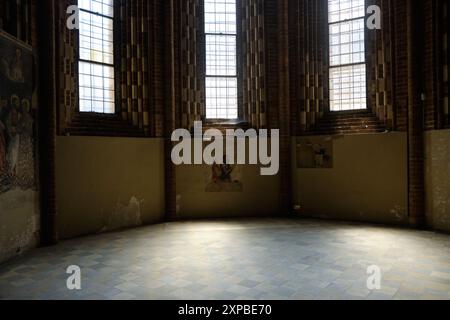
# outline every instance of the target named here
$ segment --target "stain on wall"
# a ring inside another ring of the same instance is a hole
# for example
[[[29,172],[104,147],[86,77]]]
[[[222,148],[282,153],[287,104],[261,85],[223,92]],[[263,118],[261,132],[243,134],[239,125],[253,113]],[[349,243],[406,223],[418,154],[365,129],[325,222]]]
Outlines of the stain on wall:
[[[357,135],[333,137],[333,168],[314,168],[294,169],[294,197],[296,204],[301,208],[299,214],[303,216],[382,223],[407,224],[407,171],[406,167],[407,146],[406,133],[389,133],[385,134]],[[293,151],[297,148],[298,144],[312,139],[317,142],[317,137],[302,137],[293,140]],[[329,140],[325,136],[319,139]]]
[[[62,239],[67,238],[153,223],[162,221],[164,214],[164,141],[160,139],[82,137],[81,137],[57,137],[57,185],[58,227],[59,235]]]
[[[430,131],[425,134],[426,148],[425,155],[426,177],[426,199],[427,219],[428,223],[432,228],[443,231],[450,232],[450,130],[442,130],[440,131]]]
[[[114,210],[110,216],[107,226],[101,231],[107,231],[116,230],[122,228],[126,228],[139,226],[143,224],[142,219],[142,210],[145,204],[145,199],[139,200],[136,197],[132,197],[130,201],[126,204],[119,200]]]

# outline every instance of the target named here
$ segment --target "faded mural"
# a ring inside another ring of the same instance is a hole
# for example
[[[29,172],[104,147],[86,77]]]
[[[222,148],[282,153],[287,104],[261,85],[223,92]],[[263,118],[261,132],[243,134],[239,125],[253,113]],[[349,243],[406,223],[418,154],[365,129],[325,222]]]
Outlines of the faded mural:
[[[16,188],[27,190],[36,188],[35,175],[34,128],[34,119],[33,110],[31,106],[33,87],[32,88],[33,78],[32,70],[33,60],[31,50],[5,37],[0,36],[0,194]]]
[[[297,168],[302,169],[316,168],[317,169],[326,169],[333,168],[333,142],[331,138],[327,139],[319,138],[314,139],[302,140],[297,144]]]
[[[39,213],[35,163],[34,125],[35,113],[32,105],[33,87],[33,54],[31,48],[0,31],[0,263],[37,245],[39,237]]]
[[[215,164],[211,166],[207,179],[206,192],[243,192],[242,174],[241,167],[242,166],[226,164],[226,156],[224,159],[224,164]]]

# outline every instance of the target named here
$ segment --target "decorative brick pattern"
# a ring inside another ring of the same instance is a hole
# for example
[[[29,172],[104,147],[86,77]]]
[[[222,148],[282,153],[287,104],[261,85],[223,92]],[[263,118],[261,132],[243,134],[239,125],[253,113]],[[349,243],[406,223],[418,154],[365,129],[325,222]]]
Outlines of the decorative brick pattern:
[[[203,42],[203,1],[199,0],[188,0],[186,1],[181,1],[179,5],[180,13],[179,11],[180,20],[178,32],[180,36],[180,51],[179,60],[180,66],[181,88],[179,88],[181,93],[181,110],[180,114],[182,127],[190,129],[193,128],[194,122],[200,120],[205,113],[204,74],[204,66],[203,57],[204,53]]]
[[[181,126],[190,129],[195,121],[201,120],[205,115],[205,87],[204,80],[205,66],[204,57],[205,51],[203,29],[203,0],[189,0],[177,3],[177,15],[179,19],[175,21],[180,42],[176,49],[177,61],[179,72],[179,82],[176,89],[180,96],[180,110],[179,114]],[[240,117],[249,122],[251,126],[257,128],[266,127],[266,79],[265,74],[264,7],[264,2],[260,0],[240,1],[241,7],[237,15],[243,19],[239,26],[240,33],[238,37],[239,43],[238,47],[239,61],[242,70],[239,75],[242,79]]]
[[[367,76],[368,80],[368,108],[378,117],[381,122],[386,124],[387,128],[394,129],[394,120],[393,97],[392,88],[393,90],[392,77],[393,73],[392,62],[393,47],[392,46],[392,24],[391,1],[385,0],[369,0],[366,5],[376,5],[381,8],[382,16],[382,30],[367,30],[366,45]]]
[[[439,35],[441,40],[439,50],[441,52],[439,68],[440,78],[440,104],[443,116],[443,125],[446,127],[450,127],[449,97],[448,65],[449,61],[449,52],[448,48],[449,40],[449,18],[450,6],[447,1],[439,1],[440,5],[439,9],[438,14],[440,14],[440,26],[441,26]]]
[[[59,58],[57,62],[58,120],[58,134],[69,134],[117,136],[122,134],[126,136],[154,136],[159,137],[163,135],[163,121],[162,66],[161,1],[155,1],[149,2],[144,0],[118,1],[116,13],[119,17],[115,27],[118,31],[115,36],[117,62],[116,85],[117,99],[120,105],[120,111],[119,118],[125,122],[120,125],[116,118],[109,122],[109,117],[98,117],[97,121],[88,120],[80,127],[81,120],[87,119],[78,113],[78,41],[79,33],[75,30],[70,30],[66,27],[67,7],[76,4],[77,0],[64,0],[57,3],[57,20],[56,24],[57,34],[57,54]],[[107,122],[104,126],[88,125],[100,122]],[[124,130],[124,124],[128,124],[128,130]]]
[[[121,111],[122,119],[143,131],[145,136],[162,136],[162,131],[158,122],[163,121],[162,116],[161,102],[160,91],[154,85],[161,82],[160,75],[160,52],[156,48],[160,47],[159,34],[160,28],[159,13],[161,9],[159,1],[135,0],[131,1],[121,1],[119,6],[121,23],[120,30],[120,53],[121,63],[120,67],[121,99]]]
[[[407,119],[408,97],[408,87],[407,40],[406,8],[408,0],[398,0],[396,1],[391,1],[392,5],[394,32],[393,31],[394,58],[393,60],[394,66],[393,82],[395,114],[395,130],[403,131],[407,131]]]
[[[56,64],[57,72],[57,76],[59,80],[57,84],[58,106],[57,114],[58,114],[59,133],[62,134],[70,127],[71,121],[78,108],[78,87],[77,83],[78,67],[77,61],[78,53],[78,31],[69,30],[66,25],[67,10],[68,6],[77,4],[77,0],[64,0],[58,2],[56,25],[57,35],[61,35],[56,40],[56,47],[58,60]]]
[[[280,128],[279,123],[279,109],[278,111],[280,89],[279,72],[279,57],[278,47],[279,43],[278,22],[277,12],[278,12],[278,0],[264,0],[264,11],[265,41],[265,66],[267,78],[266,81],[266,95],[267,103],[266,107],[267,115],[267,128]]]
[[[302,132],[313,130],[318,121],[329,108],[328,71],[328,35],[327,12],[328,2],[325,0],[299,0],[295,1],[290,1],[290,43],[291,51],[290,55],[291,87],[291,101],[292,115],[294,118],[294,131],[297,135]]]
[[[242,45],[242,54],[243,60],[242,64],[243,80],[243,99],[244,117],[250,124],[253,128],[262,128],[267,126],[266,91],[265,48],[265,38],[264,5],[264,1],[260,0],[249,0],[247,1],[242,1],[242,37],[241,41]]]
[[[424,109],[424,128],[427,130],[433,130],[440,127],[439,118],[441,113],[439,104],[438,93],[438,74],[439,72],[436,67],[436,63],[437,45],[442,42],[436,37],[436,25],[437,19],[435,11],[437,2],[435,1],[425,1],[423,4],[423,11],[422,16],[424,33],[431,36],[424,36],[423,57],[423,69],[422,86],[425,94]]]

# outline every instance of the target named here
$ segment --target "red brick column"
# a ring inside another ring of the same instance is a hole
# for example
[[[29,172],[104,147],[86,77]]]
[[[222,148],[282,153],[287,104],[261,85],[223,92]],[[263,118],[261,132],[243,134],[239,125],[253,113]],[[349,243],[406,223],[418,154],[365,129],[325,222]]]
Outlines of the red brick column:
[[[279,112],[280,146],[280,173],[281,183],[280,187],[281,215],[289,215],[292,211],[292,195],[291,140],[290,84],[289,59],[289,7],[288,0],[278,0],[278,37],[279,65]]]
[[[45,246],[56,244],[58,239],[57,234],[56,182],[55,165],[56,133],[56,85],[57,81],[55,69],[56,54],[55,43],[56,11],[56,6],[60,3],[53,0],[42,0],[37,7],[39,76],[38,80],[39,94],[39,127],[38,131],[39,147],[39,177],[40,183],[41,245]]]
[[[407,15],[408,81],[408,163],[409,179],[408,183],[409,211],[410,225],[414,227],[424,227],[425,221],[424,155],[424,107],[422,99],[422,85],[421,76],[423,52],[423,36],[421,14],[422,1],[407,1]]]
[[[177,219],[176,186],[176,168],[171,159],[171,153],[173,145],[171,141],[172,132],[176,129],[176,109],[175,86],[175,5],[174,0],[168,0],[164,2],[165,23],[164,52],[165,93],[165,135],[165,184],[165,221],[173,221]]]

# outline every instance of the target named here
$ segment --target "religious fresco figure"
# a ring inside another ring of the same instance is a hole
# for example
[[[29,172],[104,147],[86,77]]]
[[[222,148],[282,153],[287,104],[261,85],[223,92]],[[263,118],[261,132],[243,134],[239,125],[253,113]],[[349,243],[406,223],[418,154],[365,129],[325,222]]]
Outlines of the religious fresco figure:
[[[31,103],[35,87],[33,83],[33,70],[34,66],[32,48],[0,32],[0,196],[16,189],[29,190],[36,190],[36,177],[35,172],[36,168],[35,155],[34,116]]]
[[[227,164],[227,159],[225,155],[223,164],[215,164],[211,166],[211,171],[210,178],[207,184],[206,188],[206,192],[243,192],[243,185],[240,179],[240,171],[239,173],[240,166]]]
[[[21,117],[20,108],[20,98],[16,95],[11,96],[11,107],[6,123],[7,131],[9,136],[8,139],[8,155],[9,171],[12,178],[14,180],[17,172],[18,160],[19,156],[20,134],[20,121]]]
[[[212,167],[212,178],[213,182],[217,183],[218,182],[230,183],[232,182],[232,178],[231,176],[235,168],[236,167],[225,163],[227,162],[225,158],[224,163],[225,164],[214,164]]]
[[[7,170],[7,157],[6,152],[7,154],[6,135],[7,135],[6,130],[6,126],[2,121],[1,116],[0,119],[0,180],[6,174]],[[5,104],[3,104],[1,100],[0,103],[0,116],[2,115]]]
[[[23,189],[29,189],[33,188],[35,184],[34,165],[33,130],[34,122],[32,117],[30,101],[27,99],[22,99],[22,112],[19,124],[19,150],[16,177],[17,185]]]
[[[2,61],[2,65],[4,73],[9,80],[18,83],[23,83],[25,82],[24,71],[23,66],[22,51],[21,49],[17,48],[13,57],[9,58],[3,58]]]

